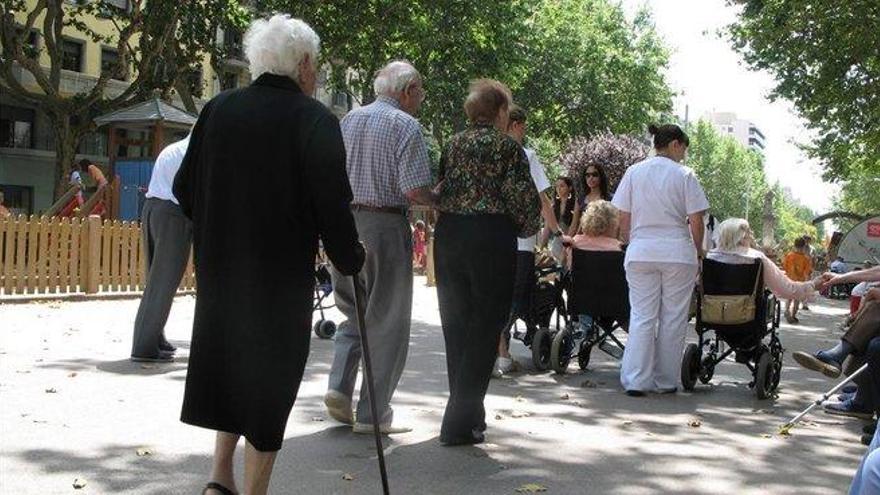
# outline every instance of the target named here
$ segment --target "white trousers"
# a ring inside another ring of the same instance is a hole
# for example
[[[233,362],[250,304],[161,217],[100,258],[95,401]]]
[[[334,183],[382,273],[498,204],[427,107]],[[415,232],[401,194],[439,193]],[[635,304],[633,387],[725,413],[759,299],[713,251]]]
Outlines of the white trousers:
[[[698,266],[680,263],[632,262],[627,265],[626,271],[631,308],[629,332],[621,367],[621,382],[625,390],[635,390],[644,392],[669,390],[680,386],[681,360],[685,342],[689,307],[698,271]]]

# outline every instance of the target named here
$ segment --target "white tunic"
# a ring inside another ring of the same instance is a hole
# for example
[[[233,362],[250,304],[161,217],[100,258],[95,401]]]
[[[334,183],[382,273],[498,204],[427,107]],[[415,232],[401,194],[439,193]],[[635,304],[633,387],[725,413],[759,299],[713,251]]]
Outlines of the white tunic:
[[[709,204],[704,191],[693,170],[665,157],[654,156],[628,168],[611,202],[620,210],[631,213],[630,243],[626,255],[627,266],[632,262],[656,262],[679,263],[698,265],[697,254],[687,222],[688,215],[708,210]]]
[[[173,183],[176,174],[180,167],[186,153],[189,142],[189,135],[187,137],[166,147],[162,150],[157,158],[152,171],[151,178],[146,196],[148,198],[153,198],[170,201],[179,204],[172,191]]]

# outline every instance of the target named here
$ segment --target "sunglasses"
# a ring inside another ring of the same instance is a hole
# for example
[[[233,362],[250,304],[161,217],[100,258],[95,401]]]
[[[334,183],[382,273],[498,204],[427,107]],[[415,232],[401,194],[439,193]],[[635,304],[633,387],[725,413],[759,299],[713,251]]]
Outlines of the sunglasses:
[[[588,172],[584,174],[586,175],[585,176],[589,178],[591,177],[594,178],[599,178],[600,176],[601,175],[597,172]]]

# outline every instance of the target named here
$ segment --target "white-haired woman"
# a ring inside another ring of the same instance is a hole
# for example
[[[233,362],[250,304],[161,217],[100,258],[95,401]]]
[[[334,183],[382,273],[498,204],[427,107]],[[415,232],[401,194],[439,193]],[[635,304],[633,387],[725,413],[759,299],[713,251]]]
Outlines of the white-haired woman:
[[[746,219],[736,218],[731,218],[722,222],[718,227],[718,246],[707,253],[707,258],[716,261],[729,264],[752,264],[756,258],[762,260],[764,285],[779,298],[806,301],[814,299],[825,278],[821,276],[806,282],[799,282],[789,279],[785,273],[762,252],[752,248],[753,238],[751,229]]]
[[[280,15],[253,23],[245,37],[245,48],[254,82],[248,87],[222,93],[206,104],[192,133],[189,148],[174,183],[173,192],[184,214],[192,220],[198,286],[192,339],[181,419],[186,423],[217,431],[211,480],[202,493],[226,495],[237,492],[233,472],[233,455],[240,435],[246,438],[243,494],[266,494],[276,453],[281,447],[286,423],[300,384],[309,350],[314,279],[313,268],[319,236],[335,268],[348,275],[359,272],[364,258],[349,206],[352,195],[345,171],[345,149],[336,117],[310,96],[315,88],[319,38],[305,22]]]

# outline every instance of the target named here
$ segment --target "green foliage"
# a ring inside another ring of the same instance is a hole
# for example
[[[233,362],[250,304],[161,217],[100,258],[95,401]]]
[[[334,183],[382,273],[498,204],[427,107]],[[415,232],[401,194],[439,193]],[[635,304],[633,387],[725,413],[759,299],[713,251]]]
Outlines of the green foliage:
[[[606,0],[542,0],[527,21],[528,29],[524,52],[523,79],[521,85],[513,81],[516,99],[530,111],[530,126],[539,134],[547,134],[558,140],[566,140],[574,136],[587,136],[604,131],[620,134],[643,132],[646,125],[671,108],[671,92],[662,73],[668,64],[669,53],[657,35],[648,12],[642,10],[631,23],[627,20],[620,5]]]
[[[711,211],[720,221],[731,217],[746,218],[758,233],[763,222],[763,211],[764,199],[768,186],[763,166],[763,157],[758,153],[743,146],[732,137],[722,135],[708,122],[701,120],[688,130],[691,142],[688,152],[687,165],[695,170],[706,192],[711,205]]]
[[[710,212],[720,221],[734,217],[747,219],[757,235],[761,235],[764,218],[764,201],[769,190],[774,191],[772,209],[776,219],[776,240],[788,246],[797,236],[810,235],[818,239],[817,229],[809,223],[815,215],[811,210],[798,202],[792,195],[777,184],[771,187],[766,177],[762,155],[742,145],[732,137],[720,134],[710,123],[702,120],[688,129],[690,140],[687,163],[697,174],[710,202]]]
[[[846,178],[842,180],[842,193],[836,204],[839,209],[863,215],[880,214],[880,158],[863,158],[858,160],[854,160],[850,166],[850,170]]]
[[[560,142],[547,135],[541,136],[527,137],[525,145],[535,150],[541,163],[544,168],[548,178],[553,183],[561,176],[567,174],[560,162],[560,157],[562,149]]]
[[[362,105],[373,100],[372,82],[375,72],[392,59],[408,59],[423,75],[427,96],[419,116],[442,146],[444,137],[464,128],[465,120],[462,104],[470,80],[479,77],[490,77],[506,80],[508,74],[515,73],[520,57],[519,40],[523,39],[525,26],[523,20],[528,16],[527,1],[521,0],[493,3],[490,9],[485,3],[459,0],[418,0],[407,2],[388,0],[352,0],[324,1],[283,0],[264,2],[267,9],[288,12],[309,22],[322,38],[322,57],[331,64],[330,83],[338,89],[348,90]]]
[[[412,62],[423,74],[428,95],[419,116],[442,146],[445,137],[463,128],[465,120],[462,104],[470,79],[492,76],[509,84],[516,100],[528,110],[533,136],[546,136],[559,144],[573,135],[586,135],[608,129],[619,133],[640,130],[660,113],[671,109],[671,93],[662,74],[669,57],[645,12],[629,23],[620,6],[610,0],[517,0],[488,3],[463,0],[415,0],[407,3],[388,0],[276,0],[259,2],[262,12],[283,11],[304,19],[315,27],[322,39],[322,56],[332,67],[330,82],[335,88],[350,91],[362,105],[373,101],[372,80],[375,72],[390,60],[403,58]]]
[[[880,38],[880,3],[876,0],[728,0],[732,4],[743,4],[738,22],[729,27],[728,33],[734,46],[754,69],[766,70],[776,77],[776,86],[772,95],[790,100],[818,137],[809,148],[812,155],[823,160],[826,178],[843,182],[844,202],[858,208],[876,206],[878,202],[865,195],[863,178],[867,170],[873,170],[876,177],[880,145]],[[864,162],[873,163],[870,168]]]

